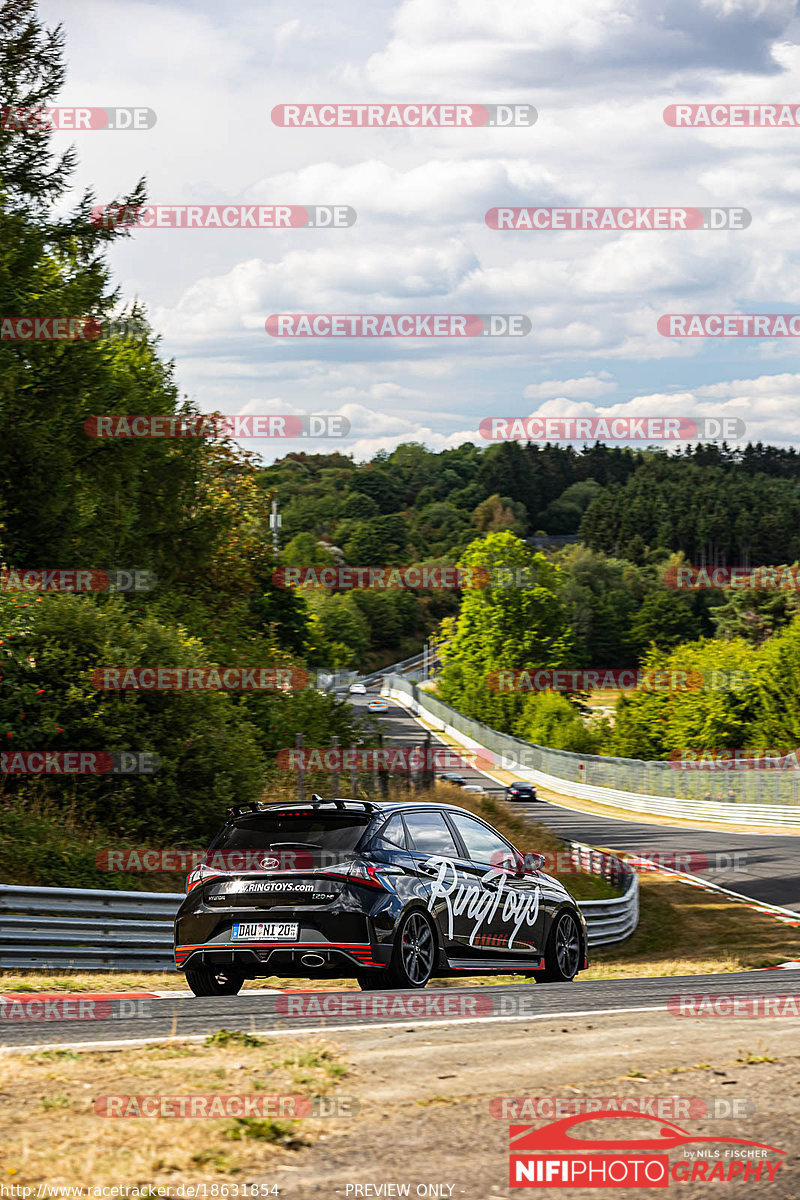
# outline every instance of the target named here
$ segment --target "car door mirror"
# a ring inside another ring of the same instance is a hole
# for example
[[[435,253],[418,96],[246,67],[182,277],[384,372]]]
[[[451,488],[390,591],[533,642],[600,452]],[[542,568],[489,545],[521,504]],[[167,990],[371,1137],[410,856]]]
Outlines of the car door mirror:
[[[510,862],[508,868],[511,875],[515,878],[523,878],[528,868],[528,864],[525,857],[519,852],[515,850],[513,863]]]

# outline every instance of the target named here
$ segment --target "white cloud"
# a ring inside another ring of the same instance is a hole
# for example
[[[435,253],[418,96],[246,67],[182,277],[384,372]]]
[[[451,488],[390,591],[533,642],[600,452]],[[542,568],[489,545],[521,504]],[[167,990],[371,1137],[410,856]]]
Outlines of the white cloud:
[[[696,100],[773,101],[800,96],[800,48],[793,0],[571,0],[557,7],[506,0],[399,0],[390,9],[356,0],[347,17],[316,0],[299,9],[285,0],[241,0],[234,23],[210,0],[39,0],[44,21],[66,23],[70,75],[62,103],[143,104],[158,110],[158,124],[148,133],[56,135],[59,148],[76,142],[81,160],[75,192],[92,183],[103,202],[146,174],[154,202],[349,203],[359,213],[356,227],[340,231],[142,231],[111,249],[111,262],[124,296],[142,298],[177,365],[178,382],[204,407],[240,412],[246,404],[280,404],[295,412],[353,405],[403,423],[358,435],[364,452],[380,437],[457,443],[488,411],[514,413],[528,401],[578,403],[633,394],[654,404],[663,396],[749,407],[759,436],[794,438],[797,391],[793,376],[765,371],[794,365],[795,343],[663,338],[655,325],[661,313],[799,310],[797,130],[670,129],[660,115],[667,103]],[[271,125],[271,106],[292,101],[362,101],[380,98],[533,102],[540,116],[533,128],[436,130],[288,130]],[[485,339],[459,347],[445,341],[308,340],[290,345],[266,336],[264,317],[278,311],[526,313],[533,325],[526,339]],[[487,208],[502,205],[743,205],[753,213],[752,225],[743,233],[498,233],[483,224]]]
[[[589,372],[580,378],[561,380],[547,380],[525,387],[523,394],[526,399],[545,399],[568,394],[578,399],[591,399],[616,391],[617,385],[610,373],[604,371],[597,374]]]
[[[514,0],[497,0],[489,6],[482,0],[403,0],[394,16],[393,36],[386,49],[370,57],[365,73],[374,89],[397,94],[411,87],[427,95],[476,85],[510,89],[563,86],[566,77],[572,89],[590,85],[600,79],[635,73],[639,84],[693,70],[774,70],[769,48],[795,15],[792,0],[710,0],[698,9],[675,0],[570,0],[565,5],[519,4]]]

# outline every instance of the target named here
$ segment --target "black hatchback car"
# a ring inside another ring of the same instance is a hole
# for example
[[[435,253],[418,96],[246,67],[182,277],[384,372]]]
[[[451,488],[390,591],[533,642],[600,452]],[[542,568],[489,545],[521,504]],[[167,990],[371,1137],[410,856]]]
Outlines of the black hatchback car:
[[[229,810],[228,820],[202,862],[187,878],[187,893],[175,921],[175,961],[195,995],[237,994],[245,980],[260,976],[356,978],[363,989],[423,988],[432,977],[514,971],[541,981],[568,981],[588,965],[586,923],[576,902],[559,882],[537,869],[488,823],[457,806],[409,801],[379,803],[315,797],[309,803],[257,804]]]
[[[537,801],[537,795],[536,789],[533,784],[517,782],[509,786],[506,790],[506,798],[511,801]]]

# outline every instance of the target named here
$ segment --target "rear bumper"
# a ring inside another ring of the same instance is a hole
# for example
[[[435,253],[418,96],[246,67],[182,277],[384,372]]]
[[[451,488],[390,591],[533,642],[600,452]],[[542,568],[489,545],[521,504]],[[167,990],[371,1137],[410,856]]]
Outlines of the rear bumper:
[[[372,969],[385,969],[389,960],[388,947],[373,948],[369,943],[349,944],[337,944],[326,941],[295,943],[291,945],[262,943],[247,944],[215,941],[198,945],[175,945],[175,967],[180,970],[207,965],[236,965],[255,975],[266,974],[316,975],[327,970],[347,974]],[[302,961],[307,955],[323,961]]]

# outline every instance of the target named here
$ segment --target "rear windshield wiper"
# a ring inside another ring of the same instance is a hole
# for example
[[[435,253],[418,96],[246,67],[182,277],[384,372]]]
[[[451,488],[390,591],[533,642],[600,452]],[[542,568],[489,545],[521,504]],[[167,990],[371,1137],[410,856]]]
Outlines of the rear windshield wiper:
[[[288,841],[284,842],[270,843],[268,848],[271,849],[288,847],[293,848],[307,848],[315,850],[320,848],[318,844],[314,843],[298,841]]]

